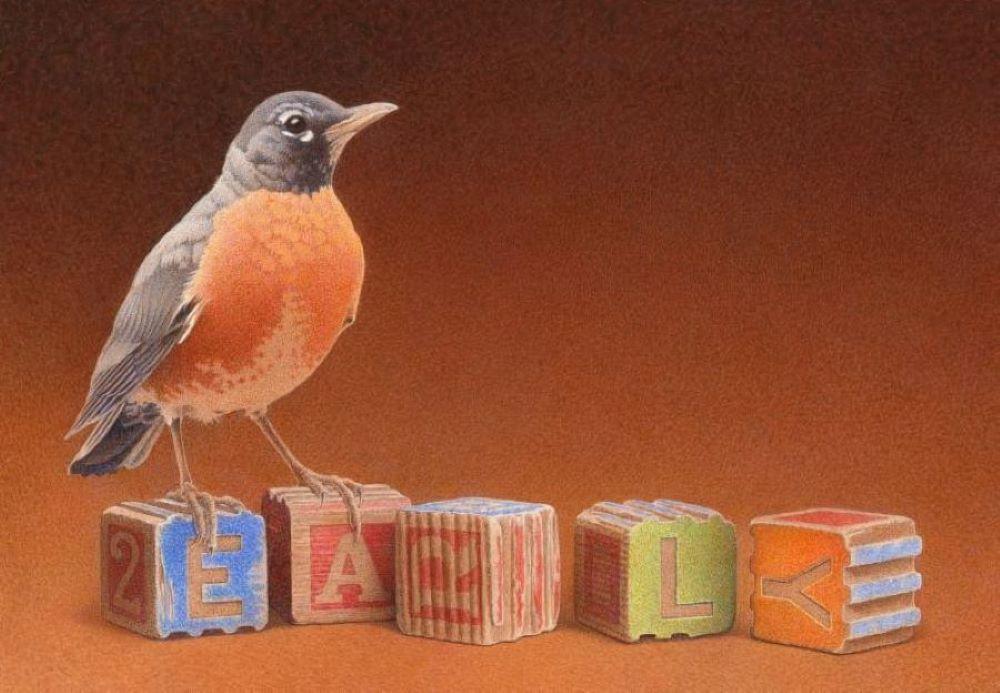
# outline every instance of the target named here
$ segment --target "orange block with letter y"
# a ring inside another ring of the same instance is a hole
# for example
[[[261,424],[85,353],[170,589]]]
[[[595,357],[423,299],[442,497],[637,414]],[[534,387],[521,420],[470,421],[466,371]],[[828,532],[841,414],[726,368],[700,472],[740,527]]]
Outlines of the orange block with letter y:
[[[908,640],[921,617],[913,600],[923,581],[914,560],[922,551],[922,540],[916,535],[913,520],[900,516],[827,508],[814,509],[755,518],[750,525],[755,547],[751,562],[754,584],[752,599],[754,638],[843,654]]]

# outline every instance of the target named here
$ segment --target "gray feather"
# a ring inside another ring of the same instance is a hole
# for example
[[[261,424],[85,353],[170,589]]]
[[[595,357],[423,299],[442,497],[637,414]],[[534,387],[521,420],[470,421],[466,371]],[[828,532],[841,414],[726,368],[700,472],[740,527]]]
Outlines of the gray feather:
[[[74,458],[69,467],[69,473],[85,476],[112,474],[122,468],[132,469],[138,466],[145,460],[162,430],[165,422],[158,406],[152,403],[138,404],[130,402],[125,404],[115,418],[112,425],[101,435],[99,440],[88,453]]]
[[[148,456],[153,446],[158,439],[164,426],[164,422],[162,418],[158,418],[144,434],[140,440],[130,451],[123,461],[121,466],[127,469],[134,469],[143,463]]]
[[[212,218],[220,208],[237,197],[245,188],[234,190],[231,176],[224,174],[209,193],[196,204],[188,214],[159,241],[142,263],[115,319],[112,331],[97,360],[86,402],[66,437],[70,437],[91,423],[99,424],[78,456],[86,455],[117,415],[126,401],[144,382],[173,347],[189,333],[200,312],[199,297],[188,295],[189,284],[197,271],[208,239],[212,232]]]

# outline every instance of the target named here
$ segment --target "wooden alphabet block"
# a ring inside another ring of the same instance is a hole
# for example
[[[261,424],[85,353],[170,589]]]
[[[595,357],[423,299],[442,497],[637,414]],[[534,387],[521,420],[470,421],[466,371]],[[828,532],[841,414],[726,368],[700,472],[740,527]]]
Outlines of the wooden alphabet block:
[[[549,631],[556,626],[560,604],[560,569],[559,546],[555,511],[548,505],[482,498],[461,498],[455,500],[419,505],[401,510],[398,517],[396,569],[397,624],[404,633],[458,642],[487,645]]]
[[[236,514],[218,511],[218,545],[213,553],[195,539],[194,524],[184,505],[170,500],[157,500],[146,502],[125,502],[104,510],[101,526],[101,571],[102,613],[108,621],[153,638],[164,638],[173,633],[186,633],[193,636],[216,630],[231,633],[242,627],[263,628],[267,621],[267,578],[263,519],[247,511]]]
[[[909,639],[922,616],[913,599],[923,580],[915,568],[915,559],[923,549],[913,521],[906,517],[826,508],[759,517],[750,523],[755,549],[750,563],[755,585],[751,601],[754,638],[837,653],[856,652]]]
[[[712,509],[670,500],[642,501],[631,500],[624,503],[601,502],[580,514],[575,522],[575,604],[577,621],[616,638],[631,642],[646,636],[665,638],[682,635],[691,637],[728,631],[733,626],[736,591],[736,542],[733,525]]]
[[[339,496],[335,495],[322,500],[305,487],[274,488],[267,491],[262,499],[262,512],[267,526],[271,606],[293,624],[305,624],[390,620],[395,616],[395,522],[398,509],[410,505],[409,499],[385,485],[366,485],[362,492],[360,540],[356,539],[349,522],[347,507]]]

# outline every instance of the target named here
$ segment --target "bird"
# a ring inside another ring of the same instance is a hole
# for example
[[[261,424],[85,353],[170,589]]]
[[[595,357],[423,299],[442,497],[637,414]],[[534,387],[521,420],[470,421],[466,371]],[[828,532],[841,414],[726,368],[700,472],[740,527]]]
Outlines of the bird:
[[[343,331],[356,320],[365,267],[362,243],[333,187],[334,173],[346,144],[358,133],[398,108],[384,101],[346,107],[319,93],[293,90],[268,97],[254,108],[227,149],[221,173],[209,191],[158,241],[140,265],[96,362],[84,406],[66,435],[67,439],[91,426],[90,434],[68,466],[70,475],[103,475],[142,465],[165,428],[170,431],[180,484],[165,496],[185,504],[192,517],[197,541],[216,547],[218,509],[239,512],[243,503],[230,496],[216,497],[194,485],[183,438],[184,421],[211,423],[228,414],[243,414],[254,422],[298,480],[322,498],[335,490],[343,499],[356,532],[359,527],[362,485],[344,477],[316,472],[301,463],[278,433],[268,413],[270,406],[305,382],[322,363]]]

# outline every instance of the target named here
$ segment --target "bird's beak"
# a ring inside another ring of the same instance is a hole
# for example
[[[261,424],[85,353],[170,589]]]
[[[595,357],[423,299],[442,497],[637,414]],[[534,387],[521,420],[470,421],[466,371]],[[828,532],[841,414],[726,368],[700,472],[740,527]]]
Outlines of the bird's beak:
[[[346,109],[348,113],[347,117],[327,129],[325,134],[330,139],[340,139],[346,136],[355,134],[388,114],[398,110],[397,106],[391,103],[380,102],[356,106]]]

